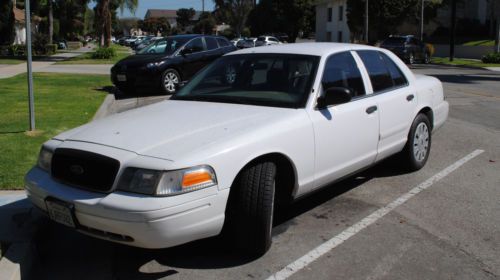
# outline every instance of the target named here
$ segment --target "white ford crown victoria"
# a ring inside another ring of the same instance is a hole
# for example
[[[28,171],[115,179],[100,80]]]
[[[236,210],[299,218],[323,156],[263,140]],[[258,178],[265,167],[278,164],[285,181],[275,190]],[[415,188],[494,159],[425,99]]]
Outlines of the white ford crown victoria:
[[[270,247],[273,213],[277,207],[398,153],[411,170],[419,170],[426,162],[431,148],[431,134],[445,122],[448,114],[448,104],[444,99],[442,85],[437,79],[413,74],[393,53],[382,49],[359,45],[327,43],[303,43],[247,49],[226,55],[204,69],[167,101],[122,113],[65,132],[46,142],[41,149],[38,163],[26,176],[26,189],[30,200],[53,220],[95,237],[146,248],[164,248],[220,234],[223,229],[234,244],[252,253],[262,254]]]

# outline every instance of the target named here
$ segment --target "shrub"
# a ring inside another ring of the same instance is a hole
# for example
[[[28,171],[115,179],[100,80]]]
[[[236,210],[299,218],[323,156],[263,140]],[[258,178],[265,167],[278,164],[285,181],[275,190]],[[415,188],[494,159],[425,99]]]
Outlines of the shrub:
[[[490,53],[482,57],[482,62],[485,63],[500,63],[500,53]]]
[[[108,47],[110,48],[101,48],[97,49],[93,54],[92,52],[92,59],[110,59],[116,56],[116,51],[114,48]]]
[[[26,55],[26,46],[24,45],[11,45],[9,48],[9,55],[16,56],[22,56]]]
[[[58,46],[57,44],[48,44],[45,46],[46,52],[46,54],[50,54],[48,55],[55,54],[57,52]]]

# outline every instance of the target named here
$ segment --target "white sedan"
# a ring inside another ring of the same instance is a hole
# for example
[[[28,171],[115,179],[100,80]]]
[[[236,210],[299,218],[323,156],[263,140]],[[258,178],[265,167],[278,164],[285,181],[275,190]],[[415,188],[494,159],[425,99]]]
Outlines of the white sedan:
[[[448,103],[444,100],[442,84],[436,78],[413,74],[393,53],[382,49],[360,45],[328,43],[305,43],[280,45],[242,50],[225,55],[204,69],[167,101],[111,116],[63,133],[46,142],[41,149],[38,162],[26,176],[26,189],[30,200],[53,220],[95,237],[145,248],[164,248],[220,234],[224,229],[234,245],[254,254],[262,254],[270,248],[274,209],[398,153],[411,172],[424,167],[430,153],[432,132],[442,126],[448,115]]]

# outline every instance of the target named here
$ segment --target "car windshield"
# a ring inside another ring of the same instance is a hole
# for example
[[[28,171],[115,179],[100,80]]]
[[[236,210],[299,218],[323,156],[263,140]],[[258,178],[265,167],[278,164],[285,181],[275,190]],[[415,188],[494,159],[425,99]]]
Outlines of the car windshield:
[[[304,107],[310,92],[317,68],[319,60],[318,56],[288,54],[242,54],[222,57],[197,74],[189,83],[175,94],[171,99],[176,100],[183,100],[230,103],[291,108],[297,108]]]
[[[405,41],[406,43],[406,38],[400,37],[392,37],[383,41],[382,45],[404,45]]]
[[[170,55],[172,54],[188,41],[188,39],[184,38],[165,38],[167,39],[162,39],[154,41],[152,44],[141,50],[136,54],[165,54]]]

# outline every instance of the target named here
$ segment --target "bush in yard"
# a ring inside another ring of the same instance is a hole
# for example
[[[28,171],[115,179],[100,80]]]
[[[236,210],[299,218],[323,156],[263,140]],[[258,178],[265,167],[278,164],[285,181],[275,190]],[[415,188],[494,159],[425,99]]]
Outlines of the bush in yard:
[[[92,55],[92,59],[110,59],[116,56],[116,51],[114,48],[108,47],[110,48],[100,48],[95,51]]]
[[[47,44],[45,48],[46,50],[46,54],[51,55],[51,54],[55,54],[57,51],[58,45],[56,44]]]
[[[500,53],[490,53],[482,57],[482,62],[485,63],[500,63]]]

